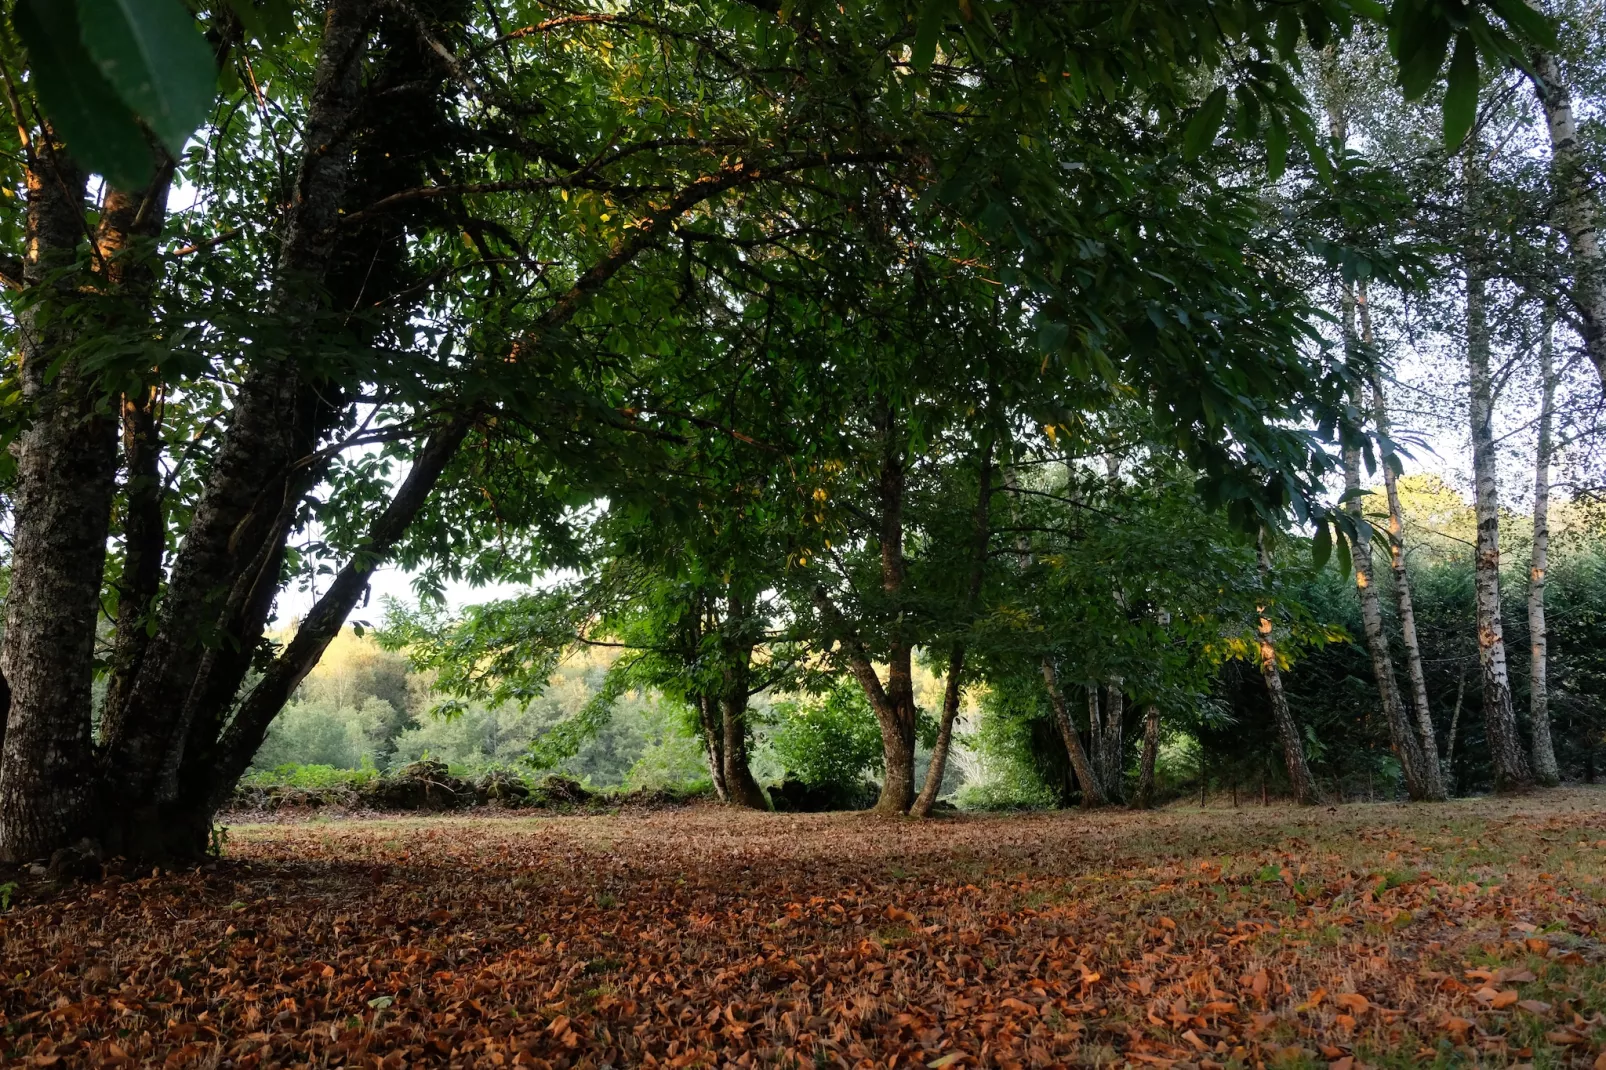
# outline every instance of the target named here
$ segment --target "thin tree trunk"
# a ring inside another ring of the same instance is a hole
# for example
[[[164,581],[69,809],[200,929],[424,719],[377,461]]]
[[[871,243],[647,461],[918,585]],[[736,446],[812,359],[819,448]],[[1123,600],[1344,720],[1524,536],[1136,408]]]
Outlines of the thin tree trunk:
[[[965,660],[965,644],[955,640],[950,651],[940,725],[924,784],[911,809],[911,816],[924,818],[930,815],[941,789],[951,745],[953,726],[958,714],[962,693],[962,677]],[[964,618],[967,628],[974,620],[985,571],[990,534],[990,512],[992,492],[992,464],[993,442],[989,439],[983,452],[978,481],[977,503],[972,527],[971,564],[965,595]]]
[[[1356,529],[1352,558],[1366,642],[1392,747],[1399,760],[1409,796],[1414,800],[1443,801],[1444,793],[1436,765],[1426,762],[1415,728],[1406,715],[1384,629],[1381,600],[1376,588],[1371,541],[1371,528],[1366,519],[1361,497],[1360,446],[1353,443],[1343,446],[1343,459],[1348,511]],[[1347,282],[1344,287],[1342,317],[1348,359],[1358,375],[1362,358],[1356,326],[1356,301]],[[1352,405],[1361,410],[1358,379],[1352,389]]]
[[[1390,426],[1383,376],[1375,361],[1371,368],[1374,418],[1380,441],[1381,465],[1389,513],[1388,538],[1395,599],[1406,657],[1412,709],[1425,766],[1434,770],[1441,791],[1446,790],[1429,703],[1425,673],[1414,613],[1414,602],[1405,551],[1403,510],[1399,493],[1396,455],[1388,438]],[[1359,290],[1359,311],[1363,344],[1372,348],[1373,339],[1367,291],[1364,285]]]
[[[952,732],[962,698],[962,674],[965,661],[965,645],[956,641],[951,647],[946,677],[942,712],[937,737],[933,748],[924,783],[910,810],[911,816],[921,818],[929,817],[936,803],[945,772],[952,741]]]
[[[1552,741],[1547,684],[1547,632],[1545,606],[1548,560],[1548,517],[1552,439],[1556,386],[1553,345],[1554,315],[1547,309],[1541,346],[1542,391],[1536,449],[1532,548],[1528,597],[1528,615],[1530,635],[1530,718],[1532,726],[1534,773],[1539,783],[1549,786],[1560,784],[1560,774]]]
[[[1146,710],[1139,779],[1134,805],[1138,809],[1148,809],[1153,806],[1155,787],[1155,770],[1159,741],[1159,711],[1157,706],[1151,703]]]
[[[1116,676],[1105,682],[1097,746],[1099,758],[1099,768],[1106,797],[1114,804],[1124,801],[1124,728],[1125,700],[1122,677]],[[1105,453],[1104,458],[1106,470],[1106,488],[1112,499],[1120,487],[1120,458],[1112,453]],[[1114,592],[1117,604],[1125,611],[1126,601],[1123,592],[1118,588]]]
[[[1083,808],[1102,807],[1108,801],[1080,740],[1078,732],[1069,715],[1067,705],[1052,658],[1045,656],[1042,662],[1042,673],[1061,736],[1065,743],[1069,759],[1082,795]]]
[[[1322,794],[1308,766],[1299,729],[1290,710],[1282,684],[1272,632],[1272,624],[1266,607],[1262,606],[1257,621],[1258,652],[1261,672],[1267,687],[1277,733],[1297,805],[1313,805],[1323,801]],[[1269,585],[1270,561],[1262,536],[1256,543],[1263,586]]]
[[[1098,685],[1090,682],[1084,687],[1088,723],[1087,750],[1092,771],[1100,786],[1101,792],[1108,796],[1107,787],[1106,762],[1103,748],[1104,736]]]
[[[166,543],[160,463],[162,450],[157,415],[159,392],[155,386],[140,386],[120,399],[125,480],[122,516],[123,566],[116,583],[117,597],[112,653],[103,708],[120,708],[149,640],[150,631],[145,625],[160,586]],[[96,234],[101,273],[114,295],[114,314],[121,328],[142,333],[149,319],[157,271],[154,243],[164,228],[174,163],[164,159],[150,188],[139,191],[108,190]]]
[[[467,417],[453,417],[427,440],[389,504],[370,525],[361,551],[343,567],[301,623],[294,637],[246,696],[214,747],[206,754],[191,755],[190,776],[183,778],[186,796],[179,800],[182,810],[179,834],[194,830],[215,811],[250,764],[274,717],[318,661],[367,589],[374,569],[389,557],[423,506],[472,426]]]
[[[900,615],[892,625],[889,639],[888,676],[882,704],[871,703],[880,724],[883,746],[884,777],[874,812],[884,816],[904,815],[915,800],[914,759],[916,736],[916,712],[913,695],[912,646],[904,633]],[[906,477],[901,438],[897,432],[896,415],[890,403],[883,404],[883,455],[878,490],[881,516],[879,534],[883,592],[892,603],[903,597],[906,577],[903,516]]]
[[[1459,673],[1456,698],[1447,734],[1444,762],[1447,774],[1454,778],[1454,755],[1460,719],[1464,701],[1466,677],[1465,665],[1463,664]]]
[[[1592,189],[1597,177],[1591,174],[1581,150],[1570,94],[1555,56],[1542,52],[1534,54],[1532,68],[1537,95],[1544,111],[1552,152],[1552,176],[1557,204],[1556,220],[1567,239],[1573,270],[1572,301],[1577,313],[1577,325],[1587,352],[1606,388],[1606,256],[1602,250]]]
[[[1481,208],[1481,146],[1475,138],[1464,152],[1465,206],[1469,216],[1465,255],[1466,283],[1467,348],[1470,372],[1470,416],[1475,485],[1477,532],[1475,563],[1478,643],[1483,675],[1483,695],[1486,730],[1497,791],[1527,789],[1534,781],[1517,729],[1508,676],[1500,597],[1499,503],[1496,476],[1497,461],[1492,428],[1493,404],[1483,239],[1477,218]]]

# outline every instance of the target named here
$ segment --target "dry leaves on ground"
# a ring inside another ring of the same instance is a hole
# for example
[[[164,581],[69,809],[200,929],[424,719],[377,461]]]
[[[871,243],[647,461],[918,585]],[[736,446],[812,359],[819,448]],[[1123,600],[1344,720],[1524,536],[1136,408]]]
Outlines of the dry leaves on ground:
[[[578,818],[442,818],[236,827],[225,859],[201,870],[82,885],[0,915],[0,1060],[35,1066],[889,1066],[932,1067],[1115,1065],[1166,1067],[1546,1064],[1606,1067],[1606,949],[1599,944],[1606,882],[1606,795],[1583,789],[1518,800],[1314,810],[968,816],[921,823],[859,817],[743,814],[710,807],[661,814]]]

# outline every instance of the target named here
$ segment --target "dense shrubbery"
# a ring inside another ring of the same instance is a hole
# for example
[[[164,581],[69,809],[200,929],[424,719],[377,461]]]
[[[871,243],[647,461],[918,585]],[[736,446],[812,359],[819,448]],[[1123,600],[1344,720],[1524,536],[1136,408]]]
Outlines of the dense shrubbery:
[[[789,776],[810,787],[841,796],[854,795],[865,778],[881,771],[882,751],[879,727],[862,692],[849,680],[821,696],[777,703],[774,708],[777,720],[768,745]]]

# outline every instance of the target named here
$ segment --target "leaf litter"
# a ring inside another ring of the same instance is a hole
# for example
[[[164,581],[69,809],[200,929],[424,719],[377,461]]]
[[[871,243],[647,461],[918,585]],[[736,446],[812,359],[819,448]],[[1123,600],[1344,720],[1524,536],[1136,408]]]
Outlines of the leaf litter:
[[[1523,798],[1412,806],[962,816],[921,823],[848,815],[762,815],[706,807],[652,814],[562,818],[456,817],[243,826],[231,830],[227,857],[196,871],[114,875],[15,906],[0,919],[0,1063],[39,1066],[884,1067],[1146,1066],[1159,1067],[1606,1066],[1605,793],[1576,789]]]

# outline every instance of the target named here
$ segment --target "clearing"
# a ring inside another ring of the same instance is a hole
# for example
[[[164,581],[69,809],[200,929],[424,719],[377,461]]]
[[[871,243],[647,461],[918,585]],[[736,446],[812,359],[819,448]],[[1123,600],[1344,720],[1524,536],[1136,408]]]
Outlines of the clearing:
[[[117,876],[0,914],[0,1061],[34,1065],[367,1066],[1050,1066],[1469,1065],[1606,1066],[1606,947],[1601,940],[1606,889],[1606,791],[1572,788],[1518,799],[1466,800],[1438,806],[1352,805],[1329,809],[960,816],[922,823],[837,815],[765,815],[702,807],[640,815],[325,821],[234,827],[223,860],[195,872]]]

